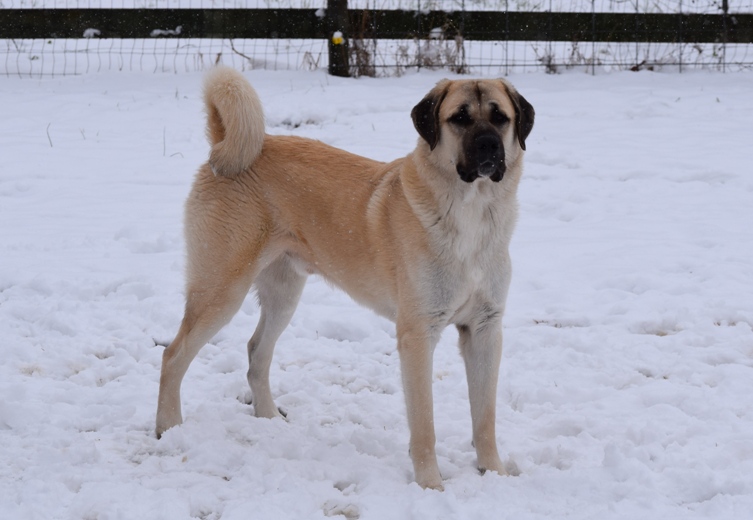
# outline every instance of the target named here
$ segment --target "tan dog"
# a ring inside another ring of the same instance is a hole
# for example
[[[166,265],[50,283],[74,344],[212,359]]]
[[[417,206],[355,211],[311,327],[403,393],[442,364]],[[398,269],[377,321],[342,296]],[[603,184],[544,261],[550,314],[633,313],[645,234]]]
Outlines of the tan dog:
[[[274,346],[293,314],[308,275],[318,273],[376,312],[395,321],[416,481],[423,487],[443,488],[435,452],[432,389],[432,354],[442,330],[451,323],[457,326],[468,381],[474,441],[480,469],[504,473],[495,438],[496,391],[502,347],[502,317],[511,274],[508,246],[517,215],[516,191],[521,176],[525,140],[533,127],[534,109],[506,80],[442,80],[412,111],[413,122],[421,138],[412,154],[387,164],[360,157],[310,139],[265,135],[262,107],[256,93],[238,71],[220,67],[209,74],[205,86],[209,139],[212,146],[209,162],[201,167],[186,205],[185,228],[187,247],[187,300],[184,319],[175,339],[164,352],[157,415],[157,435],[181,422],[180,386],[186,370],[202,346],[235,314],[252,286],[256,288],[261,309],[260,323],[248,344],[249,364],[248,376],[256,417],[280,417],[270,391],[269,375]]]

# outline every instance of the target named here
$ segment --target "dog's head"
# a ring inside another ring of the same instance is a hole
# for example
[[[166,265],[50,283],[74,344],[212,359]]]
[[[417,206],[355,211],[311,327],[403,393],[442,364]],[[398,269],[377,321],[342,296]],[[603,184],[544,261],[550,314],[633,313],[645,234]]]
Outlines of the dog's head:
[[[457,173],[463,181],[470,183],[479,178],[487,177],[496,183],[502,180],[508,165],[519,157],[521,150],[526,150],[525,141],[532,129],[534,120],[534,110],[530,103],[505,80],[462,80],[458,81],[442,80],[413,109],[411,113],[415,128],[428,145],[431,154],[437,154],[454,165]]]

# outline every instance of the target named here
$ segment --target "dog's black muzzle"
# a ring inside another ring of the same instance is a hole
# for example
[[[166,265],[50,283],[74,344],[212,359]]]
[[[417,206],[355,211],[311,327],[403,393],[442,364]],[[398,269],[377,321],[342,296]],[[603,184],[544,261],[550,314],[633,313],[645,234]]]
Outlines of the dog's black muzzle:
[[[489,177],[494,183],[502,180],[506,168],[504,162],[504,149],[499,135],[495,132],[486,131],[475,134],[465,145],[465,160],[457,165],[457,170],[462,180],[469,183],[480,177]]]

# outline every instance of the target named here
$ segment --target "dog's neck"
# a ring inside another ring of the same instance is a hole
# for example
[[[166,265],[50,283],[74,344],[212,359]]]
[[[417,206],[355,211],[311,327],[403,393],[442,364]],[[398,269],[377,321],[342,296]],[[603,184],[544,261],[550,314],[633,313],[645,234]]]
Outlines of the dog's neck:
[[[508,246],[517,215],[516,195],[519,176],[519,168],[510,172],[510,176],[496,183],[487,178],[480,178],[470,183],[462,181],[457,173],[446,166],[438,169],[439,174],[429,177],[420,175],[421,169],[416,167],[422,161],[432,161],[420,147],[407,158],[401,177],[401,184],[407,200],[429,236],[440,244],[440,249],[451,251],[459,258],[472,257],[486,251]]]

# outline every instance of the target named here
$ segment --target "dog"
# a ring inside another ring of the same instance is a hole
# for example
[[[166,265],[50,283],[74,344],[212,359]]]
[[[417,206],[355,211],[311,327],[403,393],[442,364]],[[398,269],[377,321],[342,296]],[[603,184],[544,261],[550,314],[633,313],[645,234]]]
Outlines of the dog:
[[[367,159],[306,138],[266,135],[262,106],[256,93],[240,72],[219,66],[208,74],[204,86],[210,157],[198,172],[185,207],[185,236],[187,248],[186,306],[179,332],[163,353],[156,423],[157,436],[181,422],[180,386],[187,368],[202,346],[232,318],[253,286],[261,308],[260,321],[248,344],[249,367],[247,375],[256,417],[281,417],[270,390],[269,376],[274,345],[293,315],[308,276],[317,273],[367,307],[394,321],[410,432],[409,450],[417,483],[424,488],[443,489],[436,457],[432,389],[432,356],[443,328],[455,324],[467,375],[474,442],[479,470],[506,474],[498,453],[495,430],[496,391],[502,348],[502,318],[512,271],[508,248],[517,216],[516,192],[522,172],[525,143],[534,125],[534,108],[506,79],[442,80],[412,109],[411,116],[419,137],[413,153],[387,164]]]

